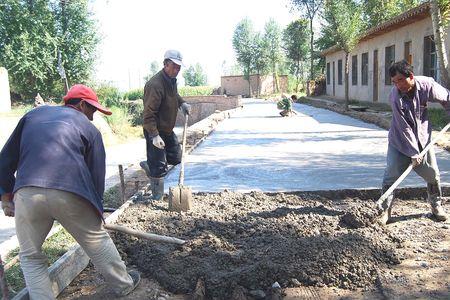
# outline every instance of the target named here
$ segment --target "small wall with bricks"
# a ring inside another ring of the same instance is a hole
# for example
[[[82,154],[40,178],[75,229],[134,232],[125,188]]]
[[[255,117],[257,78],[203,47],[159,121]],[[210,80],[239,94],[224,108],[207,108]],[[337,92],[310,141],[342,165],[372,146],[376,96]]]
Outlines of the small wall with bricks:
[[[224,111],[242,106],[241,96],[212,95],[207,96],[187,96],[182,98],[191,105],[191,111],[188,123],[189,126],[197,122],[206,118],[212,114],[217,111]],[[185,120],[183,115],[179,112],[177,116],[176,126],[183,126]]]
[[[225,94],[230,96],[235,95],[240,95],[244,97],[249,97],[249,82],[245,79],[243,75],[237,76],[221,76],[221,86],[223,89]],[[271,75],[250,75],[250,83],[251,95],[254,96],[258,94],[263,95],[272,94],[276,92],[273,76]],[[287,91],[288,83],[288,79],[287,75],[278,75],[279,92],[283,93]],[[259,93],[257,92],[259,87]]]

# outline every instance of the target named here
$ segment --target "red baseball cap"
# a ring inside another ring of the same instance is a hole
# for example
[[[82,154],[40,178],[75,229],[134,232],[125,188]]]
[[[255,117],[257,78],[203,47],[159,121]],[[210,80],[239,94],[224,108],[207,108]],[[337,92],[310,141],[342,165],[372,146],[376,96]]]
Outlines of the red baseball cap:
[[[72,86],[68,92],[63,98],[64,102],[66,103],[71,99],[81,99],[84,101],[97,108],[97,110],[107,115],[111,115],[112,113],[111,111],[103,106],[99,103],[98,98],[95,92],[90,88],[84,85],[80,84],[75,84],[77,85]]]

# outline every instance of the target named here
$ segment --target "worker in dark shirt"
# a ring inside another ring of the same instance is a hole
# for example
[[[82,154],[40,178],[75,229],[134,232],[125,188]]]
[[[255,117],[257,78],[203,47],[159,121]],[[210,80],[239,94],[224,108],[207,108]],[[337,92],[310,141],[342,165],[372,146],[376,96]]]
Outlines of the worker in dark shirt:
[[[6,216],[15,216],[16,231],[20,248],[19,256],[28,291],[31,299],[55,299],[47,269],[47,258],[42,252],[42,244],[56,220],[75,238],[107,281],[118,295],[127,295],[139,284],[140,274],[136,271],[127,272],[126,267],[110,237],[103,227],[103,208],[102,203],[105,180],[105,151],[100,131],[90,121],[97,110],[108,115],[112,113],[100,104],[94,91],[88,87],[79,84],[72,87],[64,98],[65,106],[43,106],[36,108],[24,115],[0,153],[0,191],[3,210]]]
[[[390,94],[390,99],[392,110],[392,121],[388,138],[389,142],[388,147],[387,162],[382,185],[382,193],[383,195],[408,167],[412,162],[415,172],[423,178],[427,183],[428,198],[433,216],[439,221],[447,221],[447,216],[442,206],[442,194],[440,184],[440,175],[433,146],[425,155],[420,156],[421,151],[431,142],[431,124],[428,117],[428,109],[430,102],[440,103],[450,116],[450,91],[440,85],[432,77],[418,76],[414,75],[411,65],[404,60],[395,63],[388,69],[394,86]],[[390,218],[394,196],[392,192],[379,209],[382,213],[379,222],[386,225]]]

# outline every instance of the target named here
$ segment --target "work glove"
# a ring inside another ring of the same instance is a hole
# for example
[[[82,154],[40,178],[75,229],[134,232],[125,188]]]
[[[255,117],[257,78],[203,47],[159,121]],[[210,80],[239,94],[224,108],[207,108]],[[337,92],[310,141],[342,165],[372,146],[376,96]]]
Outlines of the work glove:
[[[411,158],[411,160],[413,168],[414,168],[422,163],[423,157],[413,157],[415,158]]]
[[[164,149],[165,145],[165,144],[162,138],[158,135],[154,137],[153,137],[152,141],[154,146],[160,149]]]
[[[2,208],[4,212],[5,216],[14,217],[15,213],[15,206],[13,200],[12,194],[10,193],[6,193],[1,196]]]
[[[184,103],[181,104],[180,108],[184,115],[187,116],[185,115],[190,115],[190,110],[191,108],[189,104],[184,102]]]

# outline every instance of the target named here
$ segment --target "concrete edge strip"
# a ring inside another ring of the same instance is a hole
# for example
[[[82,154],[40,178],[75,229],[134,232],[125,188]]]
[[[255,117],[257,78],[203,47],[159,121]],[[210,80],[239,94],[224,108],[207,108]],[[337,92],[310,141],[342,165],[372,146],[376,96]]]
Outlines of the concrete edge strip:
[[[48,268],[50,278],[52,282],[52,288],[55,295],[59,295],[73,280],[77,276],[86,268],[90,260],[80,245],[77,244],[73,247]],[[218,118],[214,114],[209,117],[215,122],[214,126],[210,126],[206,134],[187,151],[189,153],[193,151],[208,135],[212,133],[219,122],[228,118],[240,108],[230,109],[217,114],[222,118]],[[126,208],[132,204],[135,198],[133,196],[122,205],[113,213],[105,219],[105,223],[115,223],[120,215]],[[26,287],[20,291],[12,300],[29,300],[29,295]]]

